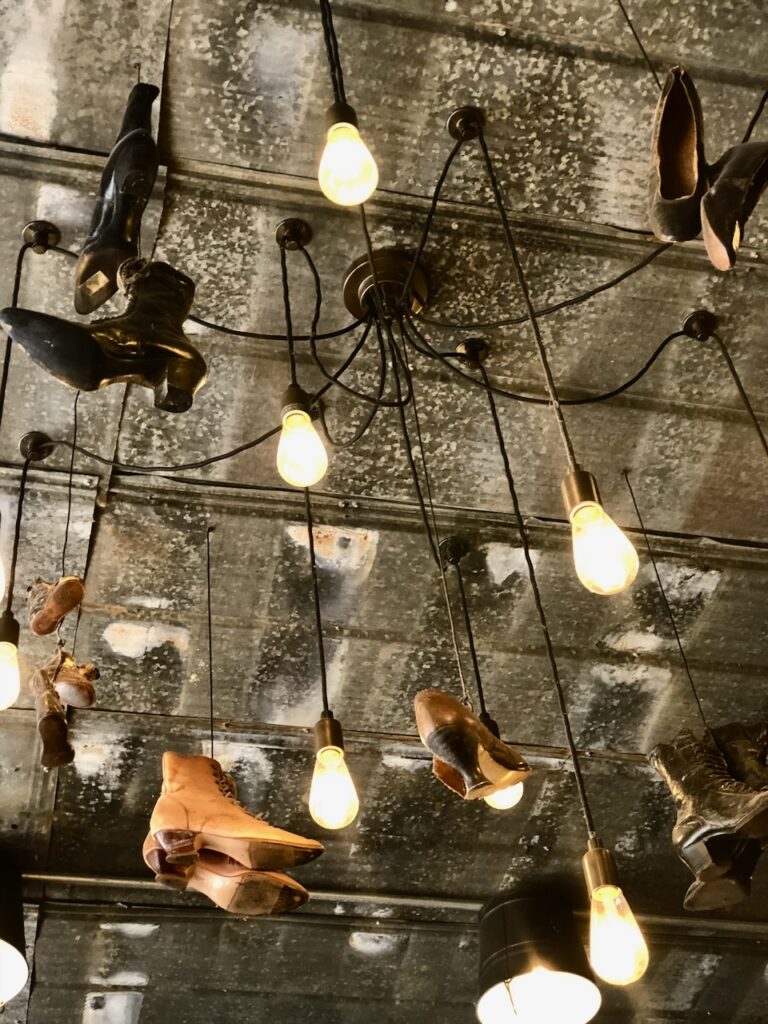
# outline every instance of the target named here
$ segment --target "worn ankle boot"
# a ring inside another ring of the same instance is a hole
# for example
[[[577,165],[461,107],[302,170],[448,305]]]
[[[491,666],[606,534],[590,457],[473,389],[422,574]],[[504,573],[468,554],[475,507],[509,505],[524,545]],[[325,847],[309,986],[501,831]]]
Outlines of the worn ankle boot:
[[[729,870],[721,876],[708,881],[698,878],[689,886],[684,899],[684,909],[695,912],[713,911],[727,908],[748,899],[751,891],[751,881],[753,873],[762,852],[762,845],[756,839],[736,841],[732,853],[732,864]]]
[[[194,296],[194,283],[185,275],[167,264],[135,260],[121,265],[119,277],[128,297],[127,309],[119,316],[97,320],[85,325],[25,309],[6,309],[0,312],[0,326],[40,365],[60,381],[82,391],[92,391],[119,382],[132,382],[153,389],[155,407],[170,412],[185,412],[191,407],[194,395],[206,379],[206,363],[183,333],[183,326]]]
[[[710,261],[717,270],[728,271],[735,265],[737,252],[744,234],[745,225],[768,182],[768,142],[749,142],[729,149],[710,170],[713,183],[703,196],[701,202],[701,219],[704,241]]]
[[[64,617],[80,605],[85,593],[84,582],[78,576],[66,576],[51,584],[38,577],[28,589],[27,594],[28,615],[31,632],[38,636],[49,635],[57,630]]]
[[[295,910],[310,898],[306,889],[289,876],[281,873],[251,870],[223,855],[207,849],[201,849],[196,863],[190,867],[183,868],[169,863],[163,850],[149,834],[142,849],[145,863],[155,874],[156,881],[178,891],[189,889],[200,892],[223,910],[239,916],[262,916]]]
[[[99,198],[95,208],[89,233],[81,251],[75,270],[75,309],[80,314],[90,314],[117,291],[117,270],[124,261],[138,257],[142,214],[153,190],[158,168],[157,148],[151,133],[151,107],[159,92],[156,86],[140,82],[132,88],[121,128],[102,175]]]
[[[701,231],[700,202],[708,183],[704,156],[702,111],[699,98],[693,82],[682,67],[676,66],[669,71],[657,108],[653,133],[649,198],[649,214],[652,228],[657,237],[666,241],[685,241],[695,238]]]
[[[755,790],[768,789],[768,724],[762,723],[747,725],[740,723],[733,723],[711,730],[714,741],[722,753],[732,775]]]
[[[150,832],[162,847],[170,863],[191,864],[197,861],[199,849],[203,846],[231,857],[245,867],[268,870],[294,866],[316,858],[324,849],[321,843],[274,827],[250,813],[238,803],[218,762],[205,756],[188,756],[167,752],[163,756],[163,787],[151,817]]]
[[[686,730],[678,735],[672,744],[659,744],[649,755],[650,763],[666,782],[677,808],[677,820],[672,833],[672,842],[680,853],[722,834],[738,835],[742,838],[768,839],[768,791],[757,792],[731,775],[720,753],[709,744],[698,741],[690,731]]]
[[[90,708],[95,702],[95,689],[92,683],[99,678],[99,670],[93,663],[78,664],[72,655],[66,652],[62,652],[62,658],[52,677],[52,685],[62,703],[80,709]]]
[[[499,739],[464,705],[452,695],[438,690],[424,690],[417,694],[414,703],[417,726],[423,745],[434,754],[433,771],[437,778],[464,799],[482,798],[525,779],[531,771],[521,754]]]
[[[31,683],[35,699],[38,730],[43,744],[40,762],[44,768],[61,767],[72,762],[74,758],[74,750],[68,742],[68,727],[64,709],[56,692],[50,684],[49,676],[44,669],[38,668],[33,671]]]

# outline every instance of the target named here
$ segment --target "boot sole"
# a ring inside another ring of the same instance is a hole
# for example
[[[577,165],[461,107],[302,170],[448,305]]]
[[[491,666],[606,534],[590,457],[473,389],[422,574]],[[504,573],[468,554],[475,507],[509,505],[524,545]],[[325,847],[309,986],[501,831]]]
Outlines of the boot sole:
[[[308,896],[305,890],[286,886],[283,882],[253,871],[248,877],[241,880],[235,886],[235,890],[226,906],[216,900],[213,901],[230,913],[243,916],[264,916],[272,914],[289,912],[306,903]],[[202,886],[200,891],[212,898]]]
[[[268,871],[297,866],[315,859],[323,852],[323,848],[305,848],[272,842],[212,835],[206,832],[195,832],[191,830],[160,830],[152,836],[162,846],[169,863],[186,866],[194,864],[198,858],[198,851],[203,847],[222,853],[248,868]]]
[[[59,588],[56,600],[58,607],[55,612],[44,609],[30,619],[30,629],[35,636],[46,636],[54,632],[65,617],[80,605],[85,593],[83,582],[78,579],[68,582]]]
[[[726,272],[732,269],[735,263],[735,258],[732,262],[727,246],[721,240],[712,227],[708,219],[704,202],[701,203],[701,213],[702,235],[708,257],[713,266],[720,271]]]

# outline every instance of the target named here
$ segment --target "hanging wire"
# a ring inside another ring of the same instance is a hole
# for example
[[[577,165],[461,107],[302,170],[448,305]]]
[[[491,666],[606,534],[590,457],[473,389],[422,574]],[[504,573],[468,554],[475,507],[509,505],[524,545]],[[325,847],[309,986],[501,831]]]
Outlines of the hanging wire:
[[[72,511],[74,463],[75,463],[78,427],[78,402],[81,392],[76,390],[73,406],[73,422],[72,445],[68,478],[67,511],[61,561],[61,576],[66,577],[66,559]]]
[[[326,664],[321,612],[319,586],[317,570],[314,537],[314,528],[309,487],[304,489],[306,520],[307,524],[309,553],[314,603],[316,630],[320,669],[322,703],[324,712],[330,711],[328,692]]]
[[[623,473],[644,539],[646,546],[654,571],[663,605],[673,632],[683,666],[700,716],[705,727],[709,732],[709,728],[693,677],[672,610],[666,595],[655,557],[634,492],[630,477],[629,471],[625,469]]]
[[[210,541],[211,535],[215,530],[215,526],[208,525],[206,532],[206,581],[207,603],[207,628],[208,650],[209,703],[210,747],[210,758],[214,761],[214,673],[213,650],[212,605],[211,562],[211,545]]]
[[[4,409],[10,365],[12,346],[11,338],[7,335],[2,370],[0,377],[0,425],[1,427]],[[26,242],[20,247],[17,257],[11,303],[11,308],[16,308],[18,303],[24,260],[27,251],[33,246],[33,242]]]
[[[567,704],[546,616],[531,555],[527,531],[511,469],[508,453],[499,419],[493,392],[488,389],[487,397],[508,487],[535,604],[544,640],[561,718],[574,771],[574,775],[585,824],[590,839],[595,835],[594,824],[567,708]],[[481,362],[479,368],[482,375],[486,379],[485,368]]]
[[[723,340],[718,334],[713,332],[712,336],[717,342],[721,352],[757,434],[761,445],[767,457],[768,455],[768,442],[741,379],[737,369]]]
[[[459,558],[451,562],[455,570],[467,637],[475,679],[481,715],[487,715],[484,693],[479,663],[474,640],[474,635],[470,617],[467,598]]]
[[[477,126],[477,136],[482,152],[489,180],[518,282],[528,314],[538,353],[544,374],[546,388],[557,422],[570,469],[576,468],[575,453],[560,405],[556,387],[523,268],[518,253],[495,171],[482,128]]]
[[[17,564],[23,508],[30,458],[26,458],[22,466],[20,478],[18,499],[12,553],[8,580],[5,613],[12,613]]]
[[[622,0],[616,0],[617,3],[628,25],[655,82],[659,90],[662,91],[662,84],[644,46],[626,9]]]
[[[290,367],[291,385],[297,386],[296,363],[290,301],[290,296],[285,245],[281,243],[280,248],[281,273],[284,310]]]
[[[759,102],[756,110],[751,119],[742,141],[742,144],[748,142],[760,118],[768,100],[768,89],[763,94]]]
[[[338,47],[338,42],[333,24],[333,19],[331,7],[329,0],[319,0],[324,38],[335,103],[346,103],[346,98],[342,71]]]

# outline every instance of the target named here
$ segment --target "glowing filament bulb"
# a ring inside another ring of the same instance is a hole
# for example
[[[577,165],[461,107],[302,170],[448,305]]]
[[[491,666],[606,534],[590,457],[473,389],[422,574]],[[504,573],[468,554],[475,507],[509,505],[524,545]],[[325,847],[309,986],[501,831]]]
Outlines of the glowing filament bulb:
[[[587,589],[596,594],[609,595],[621,592],[633,582],[638,572],[639,562],[637,552],[626,536],[598,503],[589,501],[578,505],[570,513],[575,568],[580,581]]]
[[[15,703],[19,696],[20,690],[20,676],[17,647],[12,643],[3,640],[0,644],[0,710],[5,710]]]
[[[509,809],[517,805],[522,798],[524,790],[524,785],[521,781],[512,785],[499,790],[483,798],[486,804],[495,809],[504,810]]]
[[[642,977],[648,967],[649,959],[648,948],[635,918],[621,888],[615,885],[601,885],[594,889],[591,898],[590,934],[590,962],[596,974],[609,984],[622,986],[632,984]]]
[[[344,751],[338,747],[329,746],[318,750],[309,796],[309,810],[314,821],[322,827],[329,829],[341,829],[350,824],[355,818],[359,809],[359,801],[355,787],[346,763]]]
[[[378,179],[377,165],[354,124],[341,121],[331,126],[328,131],[326,145],[320,162],[318,176],[320,187],[327,198],[338,205],[347,206],[359,205],[369,199],[377,187]]]
[[[590,979],[571,973],[551,970],[541,966],[504,982],[500,982],[483,994],[477,1005],[477,1016],[482,1024],[585,1024],[593,1018],[600,1008],[601,996],[597,987]]]
[[[28,967],[25,957],[10,943],[0,940],[0,1008],[21,992],[27,982],[28,974]]]
[[[278,445],[276,461],[278,472],[284,481],[297,488],[310,487],[322,479],[328,469],[328,457],[322,441],[312,423],[309,413],[303,409],[293,407],[284,413],[282,421],[282,429]]]

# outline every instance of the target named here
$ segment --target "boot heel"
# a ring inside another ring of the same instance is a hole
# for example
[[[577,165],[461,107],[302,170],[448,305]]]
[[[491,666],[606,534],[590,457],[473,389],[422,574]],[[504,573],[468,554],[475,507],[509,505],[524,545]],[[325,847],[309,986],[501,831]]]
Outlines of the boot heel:
[[[441,760],[448,764],[461,778],[468,793],[482,786],[488,786],[489,782],[481,770],[478,760],[478,745],[476,737],[470,734],[462,723],[439,726],[429,737],[428,749]]]
[[[680,854],[681,858],[695,876],[701,881],[712,881],[723,876],[732,868],[732,859],[724,853],[721,858],[708,847],[705,842],[697,842],[683,849]]]
[[[196,834],[190,830],[183,830],[163,829],[154,834],[153,838],[162,846],[168,863],[187,866],[196,863],[198,855],[195,844]]]
[[[194,394],[206,378],[205,368],[199,366],[197,362],[187,358],[169,356],[166,361],[165,377],[155,387],[155,407],[169,412],[180,413],[188,411],[192,407]]]

